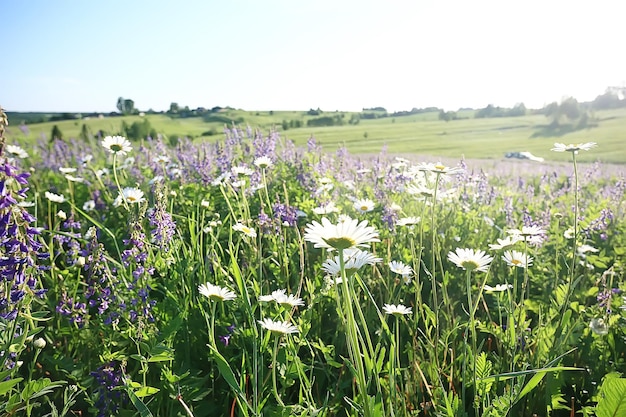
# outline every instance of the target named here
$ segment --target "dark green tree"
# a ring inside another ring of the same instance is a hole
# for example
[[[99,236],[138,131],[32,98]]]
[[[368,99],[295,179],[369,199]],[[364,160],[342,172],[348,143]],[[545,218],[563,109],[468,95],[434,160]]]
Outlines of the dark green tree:
[[[83,124],[81,128],[80,137],[83,141],[88,141],[91,135],[88,128],[86,124]]]
[[[124,115],[137,113],[137,110],[135,109],[135,105],[133,100],[129,99],[124,99],[123,97],[119,97],[117,101],[117,106],[116,106],[120,113],[124,114]]]
[[[62,140],[63,139],[63,135],[60,129],[57,125],[53,125],[51,136],[50,140],[51,142],[58,139],[58,140]]]

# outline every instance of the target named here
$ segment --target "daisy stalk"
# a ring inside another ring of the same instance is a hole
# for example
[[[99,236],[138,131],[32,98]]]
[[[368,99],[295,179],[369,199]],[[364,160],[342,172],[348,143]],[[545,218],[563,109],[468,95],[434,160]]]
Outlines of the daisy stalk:
[[[272,379],[273,393],[275,398],[280,405],[284,407],[284,404],[278,391],[277,384],[276,369],[278,368],[277,357],[278,348],[279,344],[279,340],[282,336],[294,333],[298,333],[298,329],[291,323],[284,321],[275,321],[266,317],[265,319],[258,321],[262,328],[268,330],[274,338],[274,346],[272,356]]]
[[[457,248],[454,252],[449,252],[448,259],[459,267],[466,271],[466,287],[469,316],[468,326],[471,336],[471,349],[470,353],[473,367],[472,378],[472,383],[475,388],[477,387],[476,367],[477,347],[477,341],[475,319],[475,313],[486,282],[490,264],[493,258],[487,255],[482,250],[464,249]],[[480,287],[479,295],[474,303],[472,296],[471,276],[473,271],[486,272],[485,277]],[[465,402],[466,390],[465,375],[468,357],[463,357],[464,381],[462,391],[463,404]],[[475,415],[480,415],[479,410],[479,403],[475,397],[471,400],[475,410]],[[467,330],[464,337],[467,338]]]
[[[266,157],[261,157],[254,161],[255,165],[261,169],[261,172],[265,197],[270,217],[273,215],[273,208],[269,196],[267,179],[266,175],[266,171],[272,164],[270,159]]]
[[[113,169],[114,179],[120,195],[122,195],[123,191],[121,186],[119,180],[117,173],[117,154],[124,155],[132,150],[130,143],[127,139],[121,136],[107,136],[101,143],[103,147],[113,154]],[[128,203],[125,199],[122,199],[125,208],[128,212],[130,209]]]
[[[365,417],[372,417],[371,405],[367,390],[368,381],[364,361],[372,361],[372,349],[367,349],[371,344],[365,320],[358,304],[358,298],[354,288],[353,274],[347,274],[344,250],[360,247],[367,247],[371,243],[380,241],[378,232],[365,221],[359,223],[356,219],[346,218],[333,225],[325,216],[320,222],[314,221],[305,228],[304,240],[313,243],[316,248],[325,248],[331,251],[338,250],[339,274],[341,278],[341,285],[336,287],[336,291],[341,291],[341,298],[336,293],[338,310],[343,317],[343,321],[346,328],[346,343],[348,347],[349,356],[356,374],[357,390],[361,398],[362,409]],[[354,309],[358,309],[359,317],[365,327],[363,331],[367,340],[367,346],[364,340],[356,321]]]
[[[596,142],[588,142],[586,143],[572,144],[566,145],[562,143],[555,143],[553,148],[550,150],[557,152],[571,152],[574,171],[574,211],[572,253],[572,257],[566,294],[565,301],[563,304],[558,327],[560,330],[562,327],[564,314],[568,306],[573,289],[576,264],[578,233],[579,201],[578,183],[579,185],[577,162],[576,156],[579,150],[583,150],[587,151],[597,146]]]
[[[347,343],[352,363],[356,371],[357,386],[363,406],[364,417],[372,417],[367,390],[367,380],[363,360],[363,356],[360,347],[356,320],[354,315],[353,306],[353,302],[359,302],[351,284],[351,280],[352,274],[349,278],[346,273],[344,257],[344,249],[339,249],[338,253],[342,282],[343,307],[347,337]]]
[[[392,346],[390,350],[390,356],[389,360],[391,364],[390,381],[390,408],[391,416],[395,416],[394,405],[397,398],[396,389],[396,374],[400,372],[401,368],[400,359],[400,341],[399,322],[404,314],[405,315],[411,314],[411,308],[400,305],[393,305],[385,304],[382,310],[386,313],[394,316],[394,326],[392,342]],[[403,407],[404,411],[406,415],[406,407]],[[401,377],[399,381],[403,381]]]
[[[437,169],[432,167],[428,170],[435,173],[435,183],[433,191],[431,210],[431,266],[430,270],[432,301],[433,305],[434,317],[435,337],[433,342],[436,368],[440,367],[439,361],[438,348],[440,332],[439,323],[439,305],[437,289],[436,272],[436,224],[435,217],[437,198],[437,192],[441,176],[445,171],[445,169]],[[437,168],[446,168],[442,165],[437,165]]]

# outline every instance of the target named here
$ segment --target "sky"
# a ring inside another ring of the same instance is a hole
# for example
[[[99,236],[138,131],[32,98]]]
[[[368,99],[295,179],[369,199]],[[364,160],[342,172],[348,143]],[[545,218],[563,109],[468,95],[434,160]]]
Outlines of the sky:
[[[192,108],[226,106],[248,110],[292,110],[357,111],[375,106],[397,111],[434,106],[453,111],[463,107],[480,108],[490,104],[509,108],[520,102],[533,109],[572,96],[581,101],[592,100],[609,86],[626,86],[626,58],[623,26],[626,4],[623,0],[578,1],[574,0],[379,0],[223,0],[134,1],[0,0],[0,37],[2,41],[0,75],[0,105],[7,111],[82,112],[115,112],[118,96],[133,100],[138,110],[167,110],[172,102]]]

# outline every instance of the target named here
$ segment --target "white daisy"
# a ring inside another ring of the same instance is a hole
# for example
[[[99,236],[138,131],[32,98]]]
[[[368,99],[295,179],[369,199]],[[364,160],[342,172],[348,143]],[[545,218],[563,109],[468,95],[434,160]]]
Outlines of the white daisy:
[[[231,173],[230,172],[226,172],[221,174],[211,182],[211,185],[216,186],[220,186],[225,184],[228,183],[231,177]]]
[[[257,158],[253,161],[254,165],[258,167],[258,168],[265,169],[269,168],[273,166],[273,161],[267,156],[262,156]]]
[[[67,215],[63,210],[59,210],[56,215],[57,215],[58,218],[62,220],[66,220],[67,219]]]
[[[83,210],[87,212],[94,210],[96,205],[94,200],[87,200],[83,205]]]
[[[435,188],[430,188],[425,185],[421,183],[413,183],[406,187],[406,192],[411,195],[414,195],[419,197],[428,198],[433,198],[435,194]]]
[[[113,204],[117,207],[117,206],[121,205],[124,201],[129,204],[138,204],[146,201],[144,197],[144,193],[140,189],[132,187],[126,187],[121,191],[116,199]]]
[[[169,168],[167,172],[169,173],[167,174],[174,178],[178,177],[182,177],[183,171],[179,168],[173,167],[175,168]]]
[[[257,234],[255,230],[241,223],[238,223],[232,226],[233,230],[241,232],[247,237],[252,238],[256,238]]]
[[[236,298],[236,294],[232,291],[226,288],[220,287],[207,282],[207,283],[198,285],[199,292],[210,300],[213,301],[228,301],[232,300]]]
[[[413,226],[417,224],[421,221],[421,217],[404,217],[399,219],[396,223],[397,226]]]
[[[408,280],[413,273],[412,267],[411,267],[407,265],[402,262],[396,261],[392,261],[389,263],[389,267],[390,271],[394,273],[402,276],[405,280],[405,282]]]
[[[598,253],[599,251],[598,249],[592,246],[585,244],[578,246],[576,253],[577,251],[577,255],[583,259],[587,259],[586,258],[588,252],[594,253]]]
[[[258,300],[267,302],[270,301],[274,301],[284,307],[291,308],[298,306],[304,306],[304,302],[302,299],[290,294],[291,295],[286,295],[286,290],[282,289],[273,291],[271,295],[267,296],[260,296]]]
[[[372,212],[370,211],[374,210],[375,204],[371,199],[358,199],[354,201],[353,206],[358,212],[363,213]]]
[[[60,167],[59,170],[61,173],[68,174],[73,173],[77,171],[77,168],[71,167]]]
[[[393,315],[397,317],[403,316],[404,315],[408,315],[412,313],[412,309],[411,307],[407,307],[401,304],[396,305],[390,304],[384,304],[383,309],[383,311],[387,314]]]
[[[298,333],[299,331],[296,326],[288,322],[284,321],[275,321],[269,318],[265,318],[262,320],[257,321],[262,327],[270,332],[275,335],[282,335],[289,334]]]
[[[123,156],[132,151],[132,147],[130,142],[126,138],[122,136],[107,136],[101,142],[102,146],[106,149],[111,153],[116,154]]]
[[[29,155],[24,149],[19,146],[15,145],[7,145],[5,148],[5,152],[6,152],[11,155],[20,159],[24,159],[29,157]]]
[[[465,270],[487,272],[493,257],[486,255],[484,251],[480,250],[457,248],[455,252],[449,252],[448,259],[459,267]]]
[[[600,251],[596,248],[592,246],[585,244],[582,245],[580,245],[577,249],[577,253],[580,255],[582,255],[588,252],[596,253]]]
[[[523,238],[519,235],[511,235],[509,236],[508,236],[503,239],[497,239],[497,244],[489,244],[489,248],[493,250],[504,249],[508,248],[523,240]]]
[[[44,194],[47,199],[52,202],[57,203],[62,203],[65,201],[65,197],[62,195],[60,195],[46,191]]]
[[[513,288],[514,287],[510,284],[498,284],[494,287],[492,287],[488,285],[484,285],[484,291],[487,292],[503,292]]]
[[[554,147],[550,150],[557,152],[571,152],[577,154],[579,150],[583,150],[587,151],[597,146],[597,143],[593,142],[589,142],[585,143],[571,144],[566,145],[563,143],[554,143]]]
[[[402,207],[398,204],[394,202],[393,201],[389,207],[390,210],[395,213],[398,213],[402,211]]]
[[[268,302],[275,301],[277,297],[281,297],[286,295],[286,290],[284,289],[274,290],[270,295],[263,295],[259,296],[259,301],[266,302]]]
[[[132,167],[135,162],[135,158],[131,156],[125,158],[123,162],[119,167],[119,169],[128,169]]]
[[[315,214],[322,215],[339,212],[339,210],[333,202],[330,202],[326,204],[315,208],[314,207],[313,211]]]
[[[514,251],[505,251],[502,258],[507,264],[509,266],[521,268],[526,268],[533,265],[533,258],[526,255],[522,252],[513,250]]]
[[[71,175],[68,174],[64,176],[68,181],[73,182],[81,183],[85,181],[84,180],[82,177],[78,177]]]
[[[254,172],[253,170],[245,166],[235,166],[231,170],[234,175],[243,177],[244,176],[251,176]]]
[[[609,330],[609,326],[608,326],[603,318],[595,318],[590,321],[590,322],[589,326],[592,331],[597,334],[603,336],[608,334]]]
[[[327,183],[329,184],[324,184],[319,187],[316,191],[315,194],[318,195],[330,192],[334,187],[335,186],[331,183]]]
[[[306,225],[304,237],[305,241],[313,243],[316,248],[326,248],[330,250],[337,249],[346,249],[356,247],[368,247],[369,243],[380,242],[379,235],[373,226],[367,226],[368,222],[364,221],[358,223],[357,219],[350,219],[333,224],[326,218],[323,217],[320,224],[316,221]]]
[[[107,168],[101,168],[103,169],[98,169],[95,173],[98,178],[100,178],[109,174],[109,169]]]
[[[344,266],[346,273],[351,274],[366,265],[373,265],[382,261],[382,259],[377,257],[370,253],[356,248],[344,249]],[[336,257],[326,260],[322,265],[322,269],[328,274],[333,275],[339,275],[341,272],[339,256],[334,256]]]
[[[538,226],[524,226],[520,229],[510,229],[506,231],[512,236],[517,237],[531,244],[540,244],[543,240],[546,231]]]
[[[431,172],[436,174],[445,175],[457,175],[465,171],[459,167],[449,167],[444,165],[440,162],[435,163],[437,164],[429,163],[418,164],[418,169],[421,171]]]
[[[159,155],[153,158],[153,162],[159,164],[166,164],[170,162],[170,158],[166,155]]]
[[[147,182],[149,183],[147,184],[152,185],[163,182],[164,178],[165,179],[162,175],[157,175]]]

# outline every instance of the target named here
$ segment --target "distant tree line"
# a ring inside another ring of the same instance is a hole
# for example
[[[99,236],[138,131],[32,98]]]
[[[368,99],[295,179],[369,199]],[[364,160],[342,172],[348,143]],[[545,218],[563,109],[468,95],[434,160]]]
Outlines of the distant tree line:
[[[486,118],[509,117],[516,117],[523,116],[527,114],[527,110],[524,103],[518,103],[512,108],[508,108],[496,107],[490,104],[484,108],[477,111],[474,116],[476,118]]]
[[[164,112],[150,109],[141,113],[132,99],[119,97],[116,103],[117,112],[104,113],[109,117],[113,117],[125,115],[148,114],[165,114],[174,118],[203,117],[206,122],[239,123],[245,122],[242,118],[232,119],[221,113],[232,108],[218,106],[211,108],[198,107],[194,109],[172,102],[168,110]],[[501,107],[490,104],[480,109],[458,109],[462,110],[475,110],[474,118],[516,117],[528,114],[547,114],[558,123],[565,119],[571,120],[579,116],[574,116],[576,110],[568,109],[573,105],[566,103],[563,109],[555,110],[562,105],[555,102],[547,105],[540,109],[527,109],[524,103],[518,103],[512,108]],[[444,110],[437,107],[413,108],[407,111],[397,111],[389,113],[385,107],[377,106],[362,109],[360,113],[353,113],[348,123],[353,124],[358,124],[360,120],[407,116],[425,113],[438,113],[440,120],[448,121],[458,119],[457,112]],[[577,103],[579,111],[586,112],[626,107],[626,87],[608,87],[604,93],[596,97],[593,101]],[[87,117],[97,117],[104,114],[99,112],[85,113],[71,113],[67,112],[55,113],[20,112],[7,112],[8,118],[20,120],[23,125],[36,123],[51,122],[66,120],[77,120]],[[307,122],[307,126],[333,126],[340,125],[345,123],[343,116],[339,117],[323,115],[323,111],[319,108],[315,109],[311,108],[304,114],[308,116],[322,116]],[[285,120],[281,123],[284,129],[302,127],[302,120]]]

